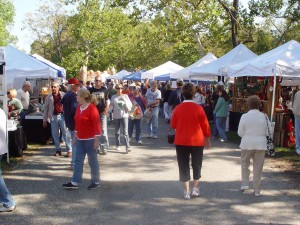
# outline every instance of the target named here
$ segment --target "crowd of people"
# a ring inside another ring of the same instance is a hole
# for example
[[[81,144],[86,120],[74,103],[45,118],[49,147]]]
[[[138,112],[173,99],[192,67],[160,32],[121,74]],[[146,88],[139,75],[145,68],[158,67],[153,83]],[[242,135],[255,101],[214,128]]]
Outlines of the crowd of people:
[[[87,154],[91,173],[91,183],[87,189],[92,190],[100,187],[100,179],[99,164],[97,158],[98,154],[106,155],[110,146],[107,130],[108,121],[112,121],[115,127],[116,151],[122,151],[121,135],[124,141],[126,154],[132,150],[130,144],[133,140],[134,128],[135,130],[135,141],[142,146],[141,126],[142,120],[145,119],[148,138],[158,139],[159,127],[159,115],[163,117],[170,127],[176,131],[174,143],[176,147],[180,181],[183,182],[184,199],[189,199],[200,195],[199,181],[201,176],[201,171],[204,147],[210,147],[210,138],[217,139],[219,133],[220,142],[228,141],[226,134],[226,121],[228,113],[229,96],[222,85],[218,85],[214,91],[208,90],[201,85],[197,86],[191,83],[186,83],[181,79],[176,80],[176,88],[172,89],[170,83],[160,83],[156,81],[135,82],[127,83],[111,81],[107,83],[100,76],[96,76],[93,86],[85,85],[76,78],[69,79],[66,87],[55,82],[51,83],[51,93],[45,97],[43,120],[43,127],[51,126],[52,137],[55,148],[54,156],[62,156],[62,151],[60,140],[61,134],[66,146],[66,157],[71,159],[70,167],[73,171],[73,176],[70,182],[63,184],[65,189],[78,189],[82,179],[84,160]],[[256,197],[260,195],[260,183],[266,147],[266,139],[267,125],[263,113],[258,111],[260,103],[259,99],[255,97],[249,97],[247,102],[251,110],[243,116],[240,123],[238,133],[242,138],[241,146],[242,152],[241,160],[242,174],[242,191],[249,189],[249,174],[250,158],[254,158],[254,189]],[[9,100],[9,117],[19,116],[22,123],[24,119],[31,101],[29,96],[30,82],[25,82],[20,90],[10,89],[7,93]],[[15,204],[1,176],[0,183],[1,211],[11,211],[15,208]],[[188,186],[191,179],[189,166],[190,156],[192,161],[193,175],[193,187],[191,192]],[[210,121],[214,121],[212,134],[210,128]],[[5,126],[1,125],[1,133],[5,133]],[[0,138],[0,145],[4,146],[5,140]],[[0,122],[5,115],[1,109]],[[5,153],[1,147],[0,158]],[[260,137],[255,139],[255,144],[253,144],[253,136]]]

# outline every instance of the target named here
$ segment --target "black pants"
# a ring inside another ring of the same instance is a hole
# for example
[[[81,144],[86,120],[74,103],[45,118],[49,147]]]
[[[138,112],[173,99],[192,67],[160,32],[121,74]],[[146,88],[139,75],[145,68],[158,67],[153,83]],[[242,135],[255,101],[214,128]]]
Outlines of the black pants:
[[[185,182],[190,181],[191,177],[190,176],[190,168],[189,164],[190,154],[192,159],[193,179],[198,181],[201,177],[201,172],[203,156],[203,146],[182,146],[176,145],[177,161],[178,161],[179,171],[180,180],[181,182]]]

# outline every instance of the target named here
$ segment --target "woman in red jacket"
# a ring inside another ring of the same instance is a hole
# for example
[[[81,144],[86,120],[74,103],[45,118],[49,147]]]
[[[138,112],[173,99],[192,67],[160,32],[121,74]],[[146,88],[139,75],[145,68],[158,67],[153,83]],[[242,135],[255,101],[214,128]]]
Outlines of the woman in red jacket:
[[[80,89],[77,93],[77,100],[79,104],[76,110],[75,119],[75,135],[74,141],[76,144],[76,154],[74,170],[72,181],[68,183],[63,185],[67,189],[78,189],[78,184],[81,183],[85,156],[87,153],[89,163],[91,170],[91,184],[87,189],[90,190],[100,187],[100,178],[99,165],[97,157],[97,150],[99,145],[101,133],[101,125],[98,111],[96,107],[97,102],[96,101],[87,89]]]
[[[180,181],[183,182],[184,192],[184,199],[190,199],[190,195],[195,197],[200,196],[199,181],[201,175],[201,171],[203,155],[203,150],[204,146],[210,147],[210,129],[208,121],[205,113],[202,107],[193,102],[193,100],[196,90],[195,85],[191,83],[188,83],[183,86],[182,93],[184,97],[185,101],[181,104],[177,106],[173,113],[171,123],[171,128],[175,129],[176,131],[175,139],[174,143],[176,146],[177,159],[179,168]],[[193,188],[191,194],[189,190],[190,172],[189,162],[190,154],[192,159],[193,177]]]

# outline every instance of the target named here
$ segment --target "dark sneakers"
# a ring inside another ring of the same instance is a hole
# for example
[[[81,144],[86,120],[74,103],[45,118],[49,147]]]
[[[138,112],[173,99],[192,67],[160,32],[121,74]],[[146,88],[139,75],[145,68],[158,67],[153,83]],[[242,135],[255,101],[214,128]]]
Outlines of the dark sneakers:
[[[73,185],[72,182],[68,182],[70,183],[63,184],[63,187],[68,190],[78,189],[78,185]]]
[[[61,156],[61,151],[56,151],[54,154],[54,156],[59,157],[57,156]]]
[[[93,190],[99,188],[100,186],[99,182],[98,184],[94,183],[90,184],[92,185],[89,185],[87,189],[89,190]]]

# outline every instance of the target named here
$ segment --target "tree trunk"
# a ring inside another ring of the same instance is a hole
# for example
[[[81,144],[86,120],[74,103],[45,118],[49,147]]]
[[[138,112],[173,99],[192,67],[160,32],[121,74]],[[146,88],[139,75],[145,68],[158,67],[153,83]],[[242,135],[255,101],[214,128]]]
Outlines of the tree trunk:
[[[198,48],[200,57],[202,57],[206,54],[205,53],[200,37],[200,35],[196,33],[194,33],[195,38],[198,45]]]
[[[226,11],[229,15],[231,24],[231,31],[232,41],[233,47],[235,47],[239,44],[238,35],[238,17],[239,7],[238,9],[239,4],[239,0],[233,0],[232,7],[233,8],[228,7],[224,1],[220,0],[218,0],[218,1]]]

